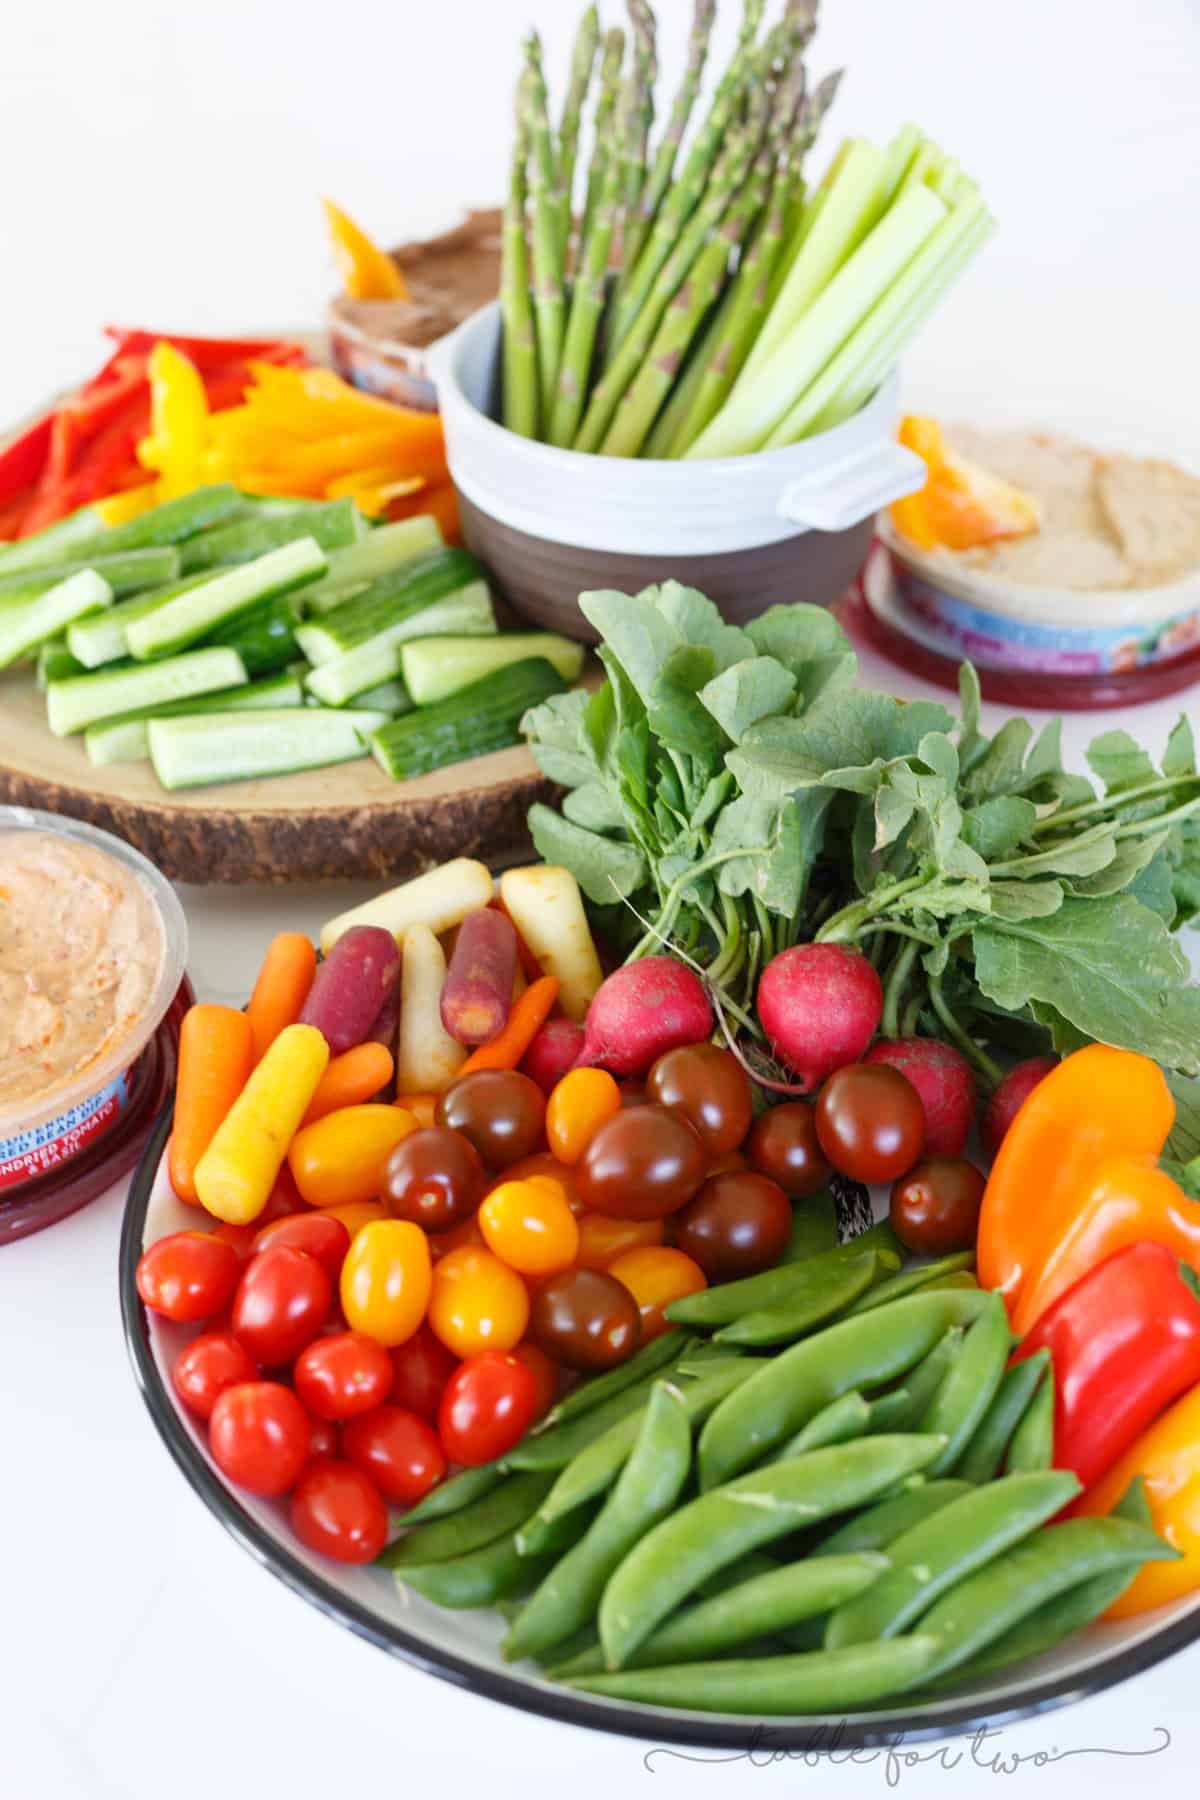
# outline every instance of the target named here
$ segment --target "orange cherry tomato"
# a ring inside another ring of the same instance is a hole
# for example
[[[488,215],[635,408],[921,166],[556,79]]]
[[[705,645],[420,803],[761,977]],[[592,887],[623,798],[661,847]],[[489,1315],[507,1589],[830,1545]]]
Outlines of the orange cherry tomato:
[[[441,1342],[459,1358],[472,1357],[487,1349],[511,1350],[520,1342],[529,1319],[529,1297],[521,1277],[487,1249],[463,1246],[442,1257],[435,1266],[428,1311],[428,1324]]]
[[[320,1216],[333,1218],[341,1221],[349,1232],[352,1240],[365,1225],[389,1218],[387,1210],[379,1201],[357,1201],[320,1208]]]
[[[579,1247],[579,1226],[569,1208],[563,1188],[549,1177],[534,1177],[529,1180],[504,1182],[492,1190],[479,1206],[478,1223],[487,1247],[513,1270],[536,1277],[560,1272],[573,1264]]]
[[[437,1096],[430,1094],[405,1094],[396,1098],[395,1105],[411,1114],[420,1129],[427,1129],[436,1123]]]
[[[364,1225],[354,1237],[341,1269],[340,1292],[342,1308],[348,1327],[364,1333],[389,1349],[404,1343],[417,1332],[429,1304],[431,1288],[431,1266],[427,1238],[420,1228],[406,1221],[383,1219]]]
[[[451,1252],[465,1247],[484,1248],[485,1244],[477,1219],[476,1214],[458,1226],[444,1233],[430,1234],[429,1239],[430,1254],[435,1264]]]
[[[628,1250],[609,1264],[607,1272],[622,1283],[632,1293],[638,1304],[642,1327],[642,1342],[646,1342],[670,1328],[663,1309],[671,1302],[702,1290],[708,1286],[705,1275],[697,1263],[682,1251],[668,1246],[649,1246]]]
[[[538,1421],[550,1410],[557,1398],[560,1371],[558,1365],[537,1345],[529,1340],[523,1340],[514,1347],[512,1354],[525,1364],[534,1376],[537,1394],[533,1419]]]
[[[624,1220],[597,1213],[585,1213],[579,1220],[580,1241],[576,1261],[580,1267],[606,1270],[615,1258],[632,1249],[660,1245],[664,1242],[665,1221],[661,1219],[641,1220]]]
[[[557,1159],[547,1151],[542,1151],[511,1165],[492,1183],[493,1187],[504,1181],[544,1178],[554,1181],[564,1190],[571,1212],[578,1217],[585,1211],[578,1198],[575,1187],[574,1170]]]
[[[369,1103],[337,1109],[298,1131],[287,1153],[290,1170],[301,1195],[310,1206],[321,1207],[376,1198],[381,1193],[385,1164],[396,1145],[418,1128],[414,1116],[402,1108],[387,1104]]]
[[[574,1165],[580,1160],[597,1128],[608,1118],[622,1109],[621,1091],[611,1074],[599,1068],[581,1068],[569,1071],[554,1087],[547,1102],[546,1119],[546,1136],[551,1151],[563,1164]]]

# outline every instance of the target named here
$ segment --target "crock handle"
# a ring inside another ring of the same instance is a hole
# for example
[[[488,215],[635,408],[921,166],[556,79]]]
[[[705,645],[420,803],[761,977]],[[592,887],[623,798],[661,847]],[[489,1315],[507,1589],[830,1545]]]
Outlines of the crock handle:
[[[780,515],[807,529],[831,532],[849,528],[893,501],[920,489],[926,481],[926,466],[920,456],[889,438],[878,438],[841,460],[786,485],[776,505]]]

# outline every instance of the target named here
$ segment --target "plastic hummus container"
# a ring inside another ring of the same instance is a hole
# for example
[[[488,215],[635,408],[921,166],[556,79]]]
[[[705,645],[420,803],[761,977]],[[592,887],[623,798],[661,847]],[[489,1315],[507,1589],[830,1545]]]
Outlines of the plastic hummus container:
[[[76,821],[22,807],[0,806],[0,1242],[7,1234],[3,1217],[12,1204],[59,1175],[72,1176],[82,1154],[122,1126],[136,1088],[135,1070],[181,990],[187,953],[187,927],[180,904],[170,885],[144,857],[110,834]]]

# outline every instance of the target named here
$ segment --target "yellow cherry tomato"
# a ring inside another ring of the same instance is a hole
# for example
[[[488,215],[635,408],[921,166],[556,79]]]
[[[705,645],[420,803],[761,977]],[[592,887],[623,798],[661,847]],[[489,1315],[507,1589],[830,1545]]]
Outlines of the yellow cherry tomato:
[[[546,1136],[550,1149],[559,1161],[573,1166],[581,1159],[598,1127],[622,1108],[621,1094],[616,1082],[609,1072],[596,1068],[581,1068],[569,1071],[556,1085],[548,1098],[545,1121]]]
[[[413,1336],[425,1317],[431,1293],[431,1264],[426,1234],[412,1222],[385,1219],[366,1224],[354,1237],[342,1267],[340,1285],[341,1306],[349,1328],[365,1333],[387,1348],[397,1347]]]
[[[549,1178],[535,1177],[529,1180],[503,1182],[489,1193],[478,1209],[478,1224],[488,1248],[507,1265],[522,1274],[539,1277],[561,1272],[574,1264],[579,1245],[579,1225],[570,1210],[564,1190]]]
[[[435,1266],[427,1321],[436,1336],[455,1355],[464,1359],[488,1349],[511,1351],[524,1335],[529,1315],[529,1298],[522,1278],[487,1249],[464,1246],[445,1255]]]
[[[389,1217],[385,1207],[378,1201],[360,1201],[316,1209],[323,1215],[339,1219],[346,1226],[352,1240],[364,1226]]]
[[[597,1213],[588,1212],[579,1218],[580,1241],[576,1261],[582,1267],[606,1270],[615,1258],[634,1248],[662,1245],[665,1233],[664,1219],[624,1220]]]
[[[706,1288],[707,1279],[697,1263],[682,1251],[668,1246],[650,1246],[632,1249],[614,1259],[608,1266],[607,1272],[621,1282],[633,1295],[638,1304],[642,1328],[642,1342],[650,1341],[670,1327],[663,1310],[671,1302]]]
[[[387,1159],[398,1143],[417,1129],[416,1120],[405,1109],[389,1104],[369,1103],[337,1109],[300,1130],[293,1139],[288,1154],[289,1166],[302,1198],[310,1205],[321,1206],[374,1199],[380,1193]]]

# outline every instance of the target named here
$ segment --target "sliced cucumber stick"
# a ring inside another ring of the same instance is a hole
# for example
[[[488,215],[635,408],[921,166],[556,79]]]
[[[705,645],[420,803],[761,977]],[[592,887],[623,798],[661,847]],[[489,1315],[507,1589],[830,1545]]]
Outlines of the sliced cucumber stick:
[[[450,636],[425,637],[403,645],[401,652],[401,672],[406,688],[417,706],[433,704],[508,665],[537,657],[546,658],[568,684],[576,682],[582,670],[584,647],[555,633],[507,633],[493,638]]]
[[[58,736],[75,733],[102,719],[167,704],[199,694],[246,684],[247,676],[241,657],[229,648],[215,647],[191,652],[150,665],[133,665],[117,670],[105,670],[49,683],[46,690],[48,726]]]
[[[363,692],[355,697],[354,704],[359,707],[383,711],[391,715],[405,714],[413,710],[413,701],[401,679],[398,677]]]
[[[90,570],[85,570],[55,585],[34,600],[4,610],[0,615],[0,668],[6,667],[37,649],[44,640],[59,636],[76,619],[87,613],[111,606],[113,599],[112,589],[104,579]]]
[[[216,711],[258,711],[303,705],[303,691],[298,676],[284,674],[267,677],[260,681],[174,702],[148,712],[120,715],[89,727],[83,737],[89,761],[98,766],[145,760],[149,755],[148,722],[151,717],[189,716]]]
[[[130,655],[125,633],[126,626],[154,611],[167,601],[209,579],[206,574],[198,574],[121,600],[103,612],[75,621],[67,630],[67,646],[75,658],[87,668],[97,668]]]
[[[254,514],[189,538],[181,553],[183,572],[210,571],[222,566],[242,564],[308,535],[326,552],[353,545],[367,530],[365,518],[353,499],[346,498],[317,505],[299,503],[273,514]]]
[[[400,647],[405,641],[427,635],[491,635],[497,631],[490,595],[485,582],[474,582],[430,605],[419,604],[363,642],[332,657],[310,673],[305,684],[325,704],[339,706],[366,690],[400,675]],[[310,653],[310,633],[322,630],[320,626],[301,627],[296,636],[306,655]]]
[[[162,546],[94,556],[7,574],[0,572],[0,606],[14,596],[31,598],[71,576],[90,569],[105,578],[117,598],[172,581],[178,576],[180,564],[179,552],[172,547]]]
[[[503,668],[433,706],[421,708],[376,730],[371,738],[371,750],[380,768],[393,779],[402,780],[460,761],[483,755],[519,742],[520,721],[526,710],[566,687],[556,668],[543,658],[532,658]]]
[[[374,581],[442,548],[443,542],[438,522],[430,515],[421,515],[374,528],[357,542],[330,553],[328,576],[305,594],[306,609],[312,614],[324,613],[341,604],[356,591],[361,591]]]
[[[85,506],[31,537],[0,546],[0,572],[5,576],[20,570],[35,570],[44,566],[82,560],[84,547],[97,549],[108,533],[101,517],[92,506]]]
[[[177,653],[256,602],[285,593],[319,577],[327,568],[326,556],[313,537],[303,537],[225,572],[217,574],[126,627],[126,637],[131,653],[140,660]]]
[[[85,666],[74,657],[63,639],[57,638],[43,642],[38,651],[36,666],[36,679],[39,690],[44,691],[51,680],[60,680],[87,672]]]
[[[151,719],[147,726],[151,759],[160,783],[169,790],[271,776],[351,760],[367,753],[366,737],[387,720],[382,712],[361,709],[340,711],[304,707],[264,712],[216,713],[200,716]]]

